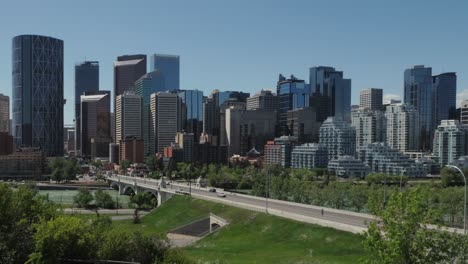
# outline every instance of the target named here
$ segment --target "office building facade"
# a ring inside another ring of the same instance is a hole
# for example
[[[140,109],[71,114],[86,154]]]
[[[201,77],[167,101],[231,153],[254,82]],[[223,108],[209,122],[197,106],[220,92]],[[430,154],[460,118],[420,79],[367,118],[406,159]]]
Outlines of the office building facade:
[[[430,150],[432,145],[433,125],[433,97],[432,74],[432,68],[428,67],[424,67],[424,65],[417,65],[410,69],[406,69],[404,73],[404,102],[415,107],[419,115],[419,129],[421,145],[421,150],[425,151]]]
[[[150,153],[159,153],[163,154],[165,147],[169,147],[174,140],[177,132],[181,131],[181,100],[177,94],[164,92],[151,94],[150,103]]]
[[[319,135],[320,123],[316,121],[316,113],[315,108],[309,107],[305,107],[287,111],[287,123],[290,135],[298,138],[298,144],[318,142]]]
[[[456,119],[456,104],[457,82],[457,78],[456,73],[452,72],[444,73],[434,76],[432,80],[433,82],[433,119],[434,117],[433,127],[436,128],[439,126],[442,120],[452,120]]]
[[[250,149],[254,148],[261,152],[263,152],[264,145],[270,140],[274,138],[276,121],[276,113],[266,110],[246,110],[233,107],[226,109],[226,120],[225,124],[227,137],[226,136],[229,153],[228,152],[230,158],[234,154],[244,156]]]
[[[164,79],[164,86],[162,91],[175,91],[180,89],[180,57],[176,55],[155,54],[150,57],[150,71],[160,71]]]
[[[119,163],[120,165],[122,161],[127,160],[131,161],[131,163],[143,163],[144,161],[144,150],[143,139],[132,136],[129,136],[119,141]]]
[[[194,148],[195,146],[194,133],[178,132],[175,137],[175,141],[176,145],[180,147],[183,151],[182,158],[182,162],[192,162],[196,159],[194,159],[195,150]]]
[[[360,108],[368,108],[372,110],[384,110],[383,107],[383,89],[375,88],[367,88],[369,89],[365,89],[360,92]]]
[[[203,131],[203,92],[196,90],[183,90],[178,92],[177,93],[182,101],[181,109],[182,119],[183,120],[182,129],[186,132],[194,134],[195,142],[198,142],[200,136]]]
[[[10,130],[10,100],[9,96],[4,95],[0,93],[0,132],[6,132],[11,133]]]
[[[99,62],[95,61],[85,61],[75,65],[75,149],[80,151],[81,147],[81,128],[80,130],[81,120],[80,114],[81,112],[81,96],[86,92],[95,92],[99,91]]]
[[[110,91],[99,91],[97,92],[86,92],[80,96],[81,103],[80,110],[80,125],[81,129],[80,134],[80,143],[81,141],[80,152],[83,157],[108,157],[108,146],[110,142],[110,107],[111,103],[110,100],[111,95]],[[100,143],[104,142],[104,148]],[[94,153],[92,150],[94,145]]]
[[[292,136],[282,136],[277,138],[273,141],[268,141],[264,148],[264,156],[265,164],[270,165],[279,165],[285,168],[291,167],[291,154],[292,150],[297,143],[297,138]]]
[[[143,126],[142,103],[142,97],[134,94],[130,92],[125,92],[124,94],[117,96],[115,109],[116,109],[115,115],[116,125],[115,129],[116,131],[116,142],[123,140],[128,137],[134,137],[139,139],[143,139]]]
[[[311,105],[317,109],[317,121],[321,122],[325,121],[328,117],[337,117],[342,119],[345,121],[350,122],[351,101],[351,79],[343,79],[343,72],[337,71],[332,67],[319,66],[317,67],[313,67],[309,69],[309,75],[311,99]]]
[[[277,111],[279,105],[278,98],[275,94],[268,90],[261,90],[261,92],[251,97],[247,98],[246,103],[247,101],[246,108],[248,110],[255,110],[259,109],[273,111]]]
[[[278,107],[277,112],[278,127],[278,131],[280,135],[291,135],[287,123],[287,115],[288,111],[309,106],[310,88],[304,81],[297,78],[293,75],[291,75],[290,79],[286,79],[283,75],[280,74],[277,84]]]
[[[150,152],[150,140],[149,142],[150,134],[150,124],[151,120],[150,109],[150,98],[151,94],[164,91],[165,84],[164,83],[164,78],[161,71],[156,70],[145,74],[139,79],[135,83],[133,90],[134,94],[141,96],[142,100],[142,137],[144,141],[144,147],[145,155],[155,154]]]
[[[35,35],[22,35],[13,38],[12,74],[13,80],[12,86],[13,130],[13,135],[17,147],[37,147],[42,149],[46,156],[63,156],[63,131],[64,123],[63,108],[64,104],[63,87],[63,41],[55,38]]]

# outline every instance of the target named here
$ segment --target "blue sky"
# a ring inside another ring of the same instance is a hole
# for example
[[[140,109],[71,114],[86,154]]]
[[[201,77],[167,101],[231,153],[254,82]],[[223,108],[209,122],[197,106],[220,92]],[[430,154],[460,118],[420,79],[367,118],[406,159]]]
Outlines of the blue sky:
[[[65,124],[73,123],[74,63],[87,59],[100,61],[100,90],[113,90],[112,64],[117,55],[137,53],[156,53],[177,54],[181,56],[181,89],[202,89],[208,95],[213,89],[246,91],[253,93],[263,88],[274,88],[279,72],[287,75],[294,74],[300,78],[308,79],[308,67],[320,65],[332,66],[344,72],[345,78],[352,78],[352,103],[358,103],[359,90],[370,87],[384,88],[384,94],[402,96],[404,69],[419,64],[433,67],[433,74],[449,71],[457,71],[459,98],[468,97],[468,1],[460,0],[430,1],[336,0],[332,1],[298,0],[283,1],[273,0],[234,0],[230,1],[208,0],[123,1],[117,0],[83,0],[78,1],[44,0],[40,1],[8,1],[0,6],[0,93],[11,95],[11,39],[18,34],[36,34],[52,36],[65,40],[65,96],[69,102],[65,107]]]

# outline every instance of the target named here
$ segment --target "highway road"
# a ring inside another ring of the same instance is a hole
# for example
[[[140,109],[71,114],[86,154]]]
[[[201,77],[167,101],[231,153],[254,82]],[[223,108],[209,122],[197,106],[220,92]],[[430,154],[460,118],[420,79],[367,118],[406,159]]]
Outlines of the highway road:
[[[370,221],[374,219],[374,217],[366,214],[362,214],[316,206],[311,206],[303,204],[280,201],[272,199],[268,199],[268,207],[269,211],[275,210],[291,214],[318,219],[335,222],[356,227],[365,229]],[[206,197],[206,198],[215,199],[219,201],[226,201],[226,203],[230,202],[265,209],[262,211],[267,212],[267,203],[265,198],[256,197],[226,192],[223,192],[227,197],[218,197],[219,188],[216,193],[210,192],[206,189],[202,188],[196,188],[192,187],[191,191],[193,196],[201,198]],[[167,185],[167,189],[181,190],[185,192],[189,192],[189,186],[178,184]],[[322,213],[322,208],[323,210],[323,216]]]

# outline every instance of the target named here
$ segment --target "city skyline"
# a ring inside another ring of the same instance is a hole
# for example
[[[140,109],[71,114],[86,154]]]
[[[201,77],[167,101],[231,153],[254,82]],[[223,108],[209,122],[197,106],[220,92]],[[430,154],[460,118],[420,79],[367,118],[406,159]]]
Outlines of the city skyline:
[[[104,90],[112,90],[113,84],[112,64],[117,56],[128,54],[145,54],[149,56],[155,53],[180,55],[180,89],[198,89],[206,95],[215,89],[250,92],[254,94],[265,88],[274,90],[278,74],[282,72],[286,76],[293,74],[300,79],[307,79],[309,67],[324,65],[334,67],[345,73],[352,81],[352,104],[359,104],[359,90],[372,87],[384,88],[384,95],[397,95],[403,100],[403,71],[420,63],[433,68],[433,75],[448,72],[457,72],[458,82],[457,107],[460,100],[468,97],[468,64],[462,55],[468,43],[466,23],[468,19],[463,13],[468,3],[455,2],[450,5],[428,1],[424,2],[424,12],[416,12],[420,6],[415,3],[373,3],[369,1],[360,1],[353,3],[340,2],[336,11],[336,18],[332,22],[325,14],[332,10],[326,3],[311,3],[302,1],[289,5],[282,5],[273,1],[261,1],[251,4],[247,10],[244,2],[222,4],[210,1],[198,3],[160,3],[148,2],[144,7],[131,7],[142,21],[134,22],[129,19],[124,22],[116,19],[129,8],[129,4],[117,1],[112,12],[105,9],[105,3],[93,3],[94,9],[89,9],[85,3],[64,4],[58,1],[48,1],[39,3],[31,2],[31,8],[19,15],[20,5],[16,3],[6,4],[0,12],[0,22],[6,23],[15,17],[15,27],[3,27],[0,31],[0,57],[11,58],[11,43],[14,36],[27,33],[49,36],[64,40],[65,63],[64,68],[65,124],[73,123],[74,65],[83,60],[95,60],[100,62],[100,87]],[[11,63],[0,64],[0,92],[11,97]],[[279,13],[293,11],[297,19],[284,23],[277,19]],[[293,42],[286,38],[278,38],[277,32],[293,33],[303,37]],[[86,10],[87,18],[77,23],[70,13]],[[408,23],[416,20],[429,21],[425,27],[419,27],[416,32]],[[41,19],[32,24],[29,17],[38,18],[37,8],[43,10]],[[155,28],[151,25],[169,21],[168,17],[174,17],[163,27]],[[325,19],[326,27],[312,27]],[[361,21],[349,20],[354,16],[361,16]],[[119,32],[123,29],[126,35],[123,39]],[[439,38],[434,38],[433,31],[438,31]],[[315,37],[326,40],[322,42],[314,41]],[[389,11],[393,16],[382,16]],[[433,16],[434,11],[441,15]],[[323,12],[315,12],[318,8]]]

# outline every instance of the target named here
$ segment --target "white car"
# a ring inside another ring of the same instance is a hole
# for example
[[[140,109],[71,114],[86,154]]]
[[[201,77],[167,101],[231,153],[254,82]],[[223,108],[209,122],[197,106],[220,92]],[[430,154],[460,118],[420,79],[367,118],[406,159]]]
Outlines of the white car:
[[[226,194],[222,193],[217,193],[218,198],[219,197],[224,197],[222,198],[226,197]]]

